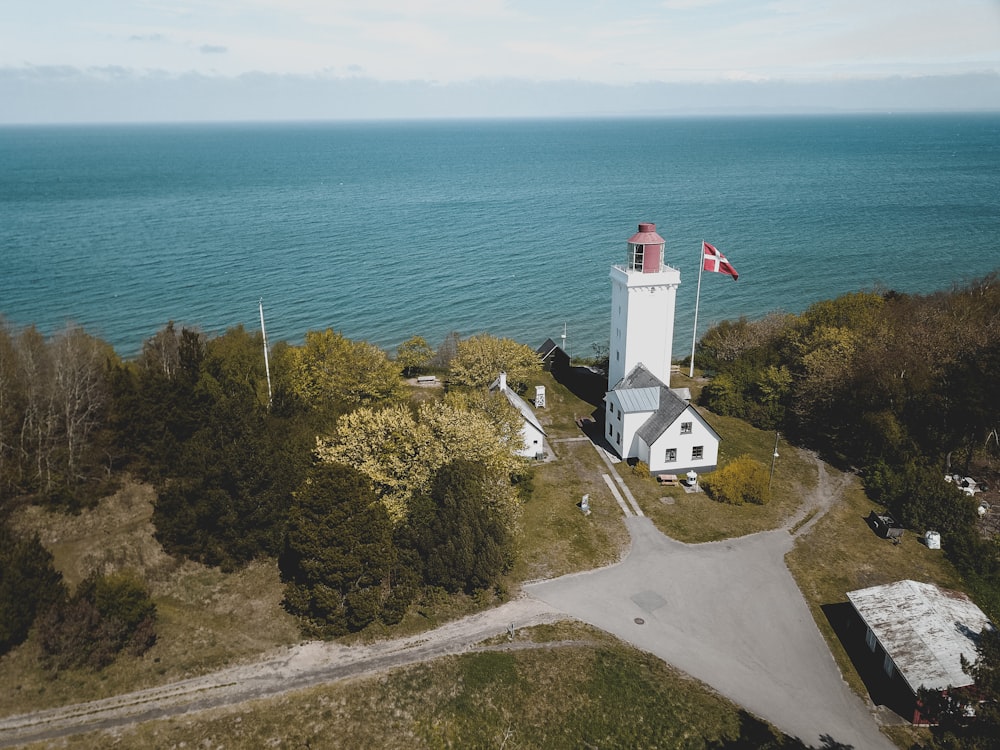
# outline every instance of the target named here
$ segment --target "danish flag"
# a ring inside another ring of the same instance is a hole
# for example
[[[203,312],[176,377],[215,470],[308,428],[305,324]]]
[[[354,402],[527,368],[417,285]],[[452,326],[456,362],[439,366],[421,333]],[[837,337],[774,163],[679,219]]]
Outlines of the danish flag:
[[[705,271],[729,274],[734,280],[738,280],[739,274],[722,253],[712,245],[703,241],[703,268]]]

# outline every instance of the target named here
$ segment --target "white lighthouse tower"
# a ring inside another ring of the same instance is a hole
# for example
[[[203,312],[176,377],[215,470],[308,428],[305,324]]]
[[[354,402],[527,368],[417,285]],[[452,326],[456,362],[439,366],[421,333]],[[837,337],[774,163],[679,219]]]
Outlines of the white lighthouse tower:
[[[663,263],[665,242],[652,223],[640,223],[636,234],[628,239],[627,263],[611,268],[612,301],[608,375],[609,381],[605,401],[604,435],[609,447],[622,458],[646,463],[651,472],[671,477],[691,471],[700,472],[714,470],[718,459],[719,436],[683,394],[676,393],[669,388],[676,295],[681,272]]]
[[[665,241],[656,231],[656,225],[652,223],[640,223],[636,234],[629,238],[626,264],[613,266],[611,270],[612,298],[608,377],[608,390],[613,389],[637,364],[643,364],[650,373],[669,387],[676,295],[680,280],[680,271],[663,263]]]

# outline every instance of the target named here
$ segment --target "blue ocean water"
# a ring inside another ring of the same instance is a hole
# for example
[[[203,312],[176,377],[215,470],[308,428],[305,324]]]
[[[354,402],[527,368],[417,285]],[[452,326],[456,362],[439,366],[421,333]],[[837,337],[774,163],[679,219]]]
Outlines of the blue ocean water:
[[[756,317],[777,309],[798,313],[814,301],[857,289],[889,288],[912,293],[943,289],[1000,268],[1000,115],[970,115],[760,118],[24,127],[0,128],[0,314],[17,327],[34,323],[47,334],[74,320],[129,357],[169,319],[216,334],[237,323],[258,328],[257,300],[263,297],[270,340],[300,341],[307,330],[331,328],[389,349],[415,333],[435,344],[453,330],[465,335],[486,331],[536,345],[567,330],[570,353],[588,356],[594,343],[608,343],[611,266],[624,261],[626,241],[640,221],[653,221],[667,241],[667,262],[681,271],[674,356],[690,351],[701,239],[722,250],[741,275],[739,281],[708,273],[702,280],[699,332],[723,318]]]

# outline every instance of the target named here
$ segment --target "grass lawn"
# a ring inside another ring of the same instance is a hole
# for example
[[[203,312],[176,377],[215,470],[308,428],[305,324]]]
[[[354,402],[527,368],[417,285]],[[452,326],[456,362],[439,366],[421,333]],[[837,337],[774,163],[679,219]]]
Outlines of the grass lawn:
[[[625,462],[618,464],[618,469],[644,512],[662,532],[680,541],[698,543],[742,536],[779,527],[801,506],[804,494],[814,487],[817,479],[814,460],[806,453],[779,439],[779,457],[776,461],[771,488],[773,497],[768,504],[735,506],[716,502],[703,493],[686,493],[682,487],[661,487],[650,475],[635,473]],[[775,439],[775,432],[759,430],[740,420],[700,411],[722,437],[720,448],[720,465],[746,454],[770,468]]]
[[[521,632],[510,650],[477,652],[414,665],[379,675],[169,720],[150,722],[109,735],[93,733],[67,739],[65,747],[202,747],[253,748],[265,747],[360,748],[523,747],[548,748],[621,747],[706,748],[741,735],[758,739],[772,737],[771,730],[700,683],[681,674],[659,660],[584,626],[565,623]]]
[[[584,626],[564,624],[519,632],[518,639],[553,641],[548,647],[453,657],[383,675],[190,717],[146,724],[112,738],[87,735],[67,740],[67,746],[212,746],[259,747],[281,737],[285,744],[330,747],[548,746],[555,747],[649,745],[695,747],[761,727],[736,707],[662,663]],[[38,530],[69,585],[75,585],[92,569],[135,568],[149,581],[159,613],[159,642],[141,659],[123,659],[97,674],[81,670],[52,674],[38,669],[34,638],[0,659],[0,714],[10,714],[108,696],[200,674],[302,639],[295,622],[281,607],[282,589],[275,561],[261,561],[233,574],[168,557],[152,536],[152,488],[131,484],[93,510],[72,517],[25,507],[14,520],[24,530]],[[532,470],[533,495],[524,506],[516,561],[503,586],[512,591],[525,581],[596,568],[618,560],[629,543],[623,515],[603,480],[607,468],[574,420],[595,410],[545,373],[537,381],[546,386],[547,407],[538,411],[556,460],[536,463]],[[860,695],[866,691],[826,616],[830,606],[843,603],[849,590],[909,578],[959,589],[961,581],[939,551],[930,551],[909,535],[899,547],[873,536],[863,519],[872,508],[855,482],[841,501],[800,540],[786,559],[846,679]],[[666,535],[687,542],[711,541],[779,527],[797,511],[818,480],[813,457],[780,441],[769,505],[728,506],[678,488],[665,488],[619,463],[617,468],[645,512]],[[411,634],[493,604],[502,595],[492,591],[471,597],[428,593],[395,628],[374,626],[346,642]],[[775,433],[757,430],[738,420],[707,414],[707,418],[722,436],[721,463],[747,453],[770,468]],[[893,737],[903,747],[917,735],[900,728]],[[591,516],[584,516],[578,506],[584,493],[590,496]],[[674,386],[701,387],[681,375]],[[435,398],[434,389],[423,389],[420,398]]]

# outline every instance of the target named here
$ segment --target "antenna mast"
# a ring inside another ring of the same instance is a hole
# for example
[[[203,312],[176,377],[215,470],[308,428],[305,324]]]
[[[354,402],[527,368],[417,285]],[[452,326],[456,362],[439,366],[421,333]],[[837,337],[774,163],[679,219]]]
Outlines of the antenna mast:
[[[264,320],[264,316],[262,302],[262,298],[259,299],[259,307],[263,345],[265,366],[268,392],[268,406],[270,409],[272,398],[272,391],[269,367],[268,348]]]

